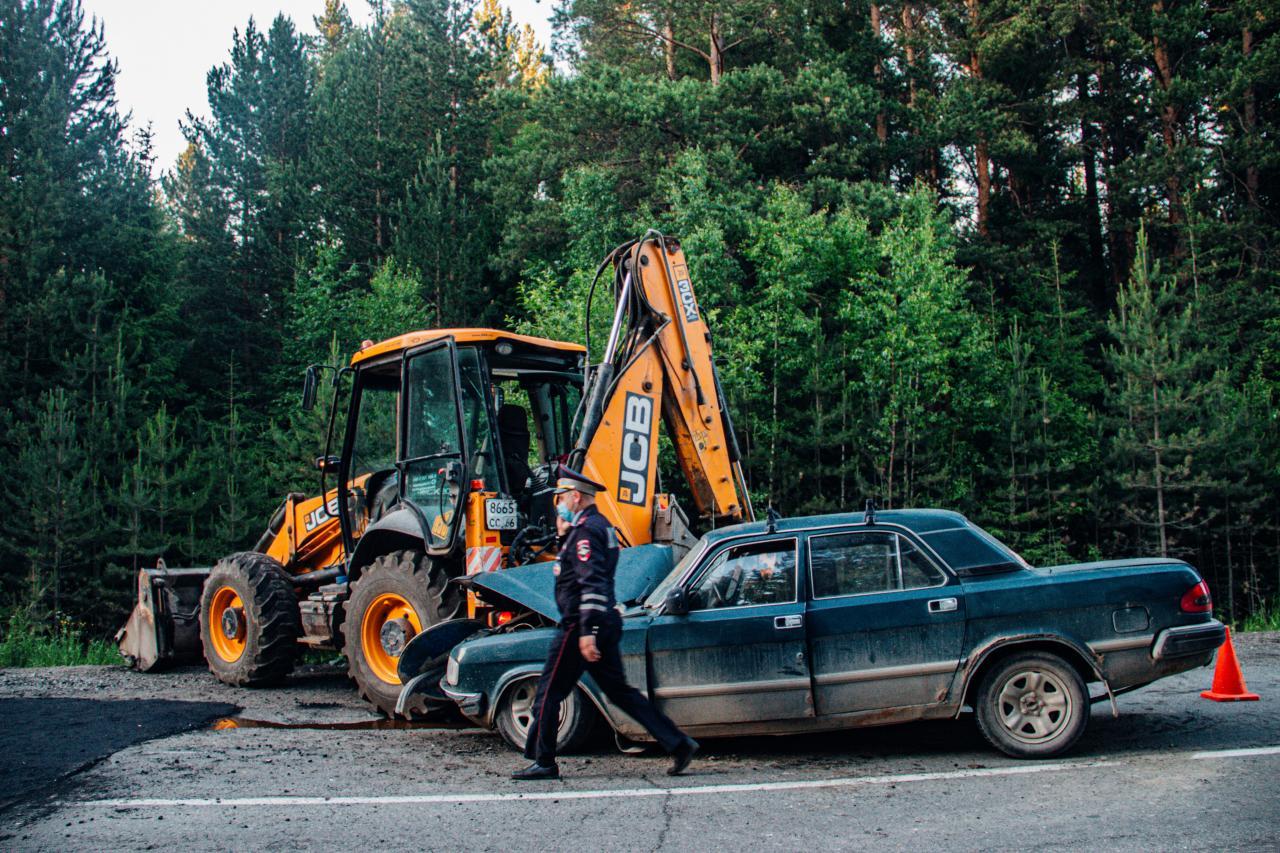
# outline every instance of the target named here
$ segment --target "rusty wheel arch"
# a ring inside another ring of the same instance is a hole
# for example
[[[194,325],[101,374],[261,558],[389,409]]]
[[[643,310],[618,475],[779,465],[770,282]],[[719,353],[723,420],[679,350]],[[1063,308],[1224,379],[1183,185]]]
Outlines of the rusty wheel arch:
[[[1083,646],[1059,635],[1043,634],[1028,634],[993,638],[975,650],[970,656],[960,675],[963,684],[960,701],[956,707],[956,717],[965,706],[971,706],[972,695],[978,688],[984,675],[994,666],[1011,655],[1028,651],[1045,651],[1061,657],[1077,671],[1086,684],[1093,682],[1102,682],[1115,711],[1114,697],[1096,655]]]

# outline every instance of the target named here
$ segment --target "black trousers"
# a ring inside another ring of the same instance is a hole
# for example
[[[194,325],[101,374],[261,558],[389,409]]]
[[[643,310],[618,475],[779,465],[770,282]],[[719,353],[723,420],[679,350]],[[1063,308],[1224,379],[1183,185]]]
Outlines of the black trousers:
[[[589,672],[611,702],[646,728],[668,754],[673,752],[687,737],[640,692],[626,683],[619,648],[622,619],[615,613],[609,615],[596,637],[601,660],[591,663],[582,658],[578,644],[580,633],[577,626],[559,628],[540,679],[534,701],[534,715],[525,748],[525,756],[545,766],[555,762],[561,703],[575,687],[583,672]]]

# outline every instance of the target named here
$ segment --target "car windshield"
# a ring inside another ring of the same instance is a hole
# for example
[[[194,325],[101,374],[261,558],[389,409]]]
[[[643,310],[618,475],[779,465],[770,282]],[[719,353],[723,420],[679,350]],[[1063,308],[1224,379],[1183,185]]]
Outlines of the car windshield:
[[[708,547],[706,540],[702,539],[696,544],[652,592],[644,602],[643,607],[650,609],[656,609],[664,601],[668,590],[674,586],[691,566],[705,553]]]

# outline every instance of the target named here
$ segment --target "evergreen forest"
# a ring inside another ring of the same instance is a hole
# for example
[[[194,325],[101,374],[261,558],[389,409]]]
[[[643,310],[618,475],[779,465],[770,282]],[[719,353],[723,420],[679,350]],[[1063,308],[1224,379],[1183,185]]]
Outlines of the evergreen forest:
[[[188,105],[185,152],[173,163],[156,162],[149,128],[132,124],[117,102],[109,29],[71,0],[0,0],[0,522],[0,613],[30,631],[71,624],[103,639],[126,618],[140,565],[203,565],[253,544],[286,491],[316,492],[327,410],[298,405],[304,366],[344,362],[362,342],[427,327],[494,326],[581,343],[590,277],[608,249],[653,227],[682,239],[737,426],[754,503],[791,515],[847,509],[934,506],[962,511],[1040,565],[1150,554],[1188,559],[1208,578],[1221,617],[1239,623],[1280,601],[1280,22],[1274,0],[557,0],[552,44],[541,44],[495,0],[377,0],[359,25],[340,0],[316,0],[314,20],[248,20],[227,35],[225,61],[207,71],[207,103]],[[593,357],[610,307],[597,298]]]

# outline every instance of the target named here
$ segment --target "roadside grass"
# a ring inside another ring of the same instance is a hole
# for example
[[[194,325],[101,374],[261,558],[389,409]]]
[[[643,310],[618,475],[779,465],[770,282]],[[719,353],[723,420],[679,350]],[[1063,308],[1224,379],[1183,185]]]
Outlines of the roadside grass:
[[[1280,631],[1280,597],[1268,603],[1264,603],[1259,609],[1239,622],[1236,631],[1244,632]]]
[[[8,620],[0,644],[0,668],[14,668],[82,665],[105,665],[121,663],[121,658],[115,647],[105,640],[86,637],[82,628],[62,618],[52,629],[33,623],[23,611],[15,611]]]

